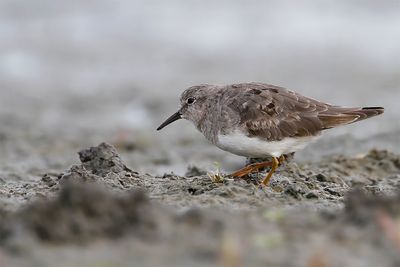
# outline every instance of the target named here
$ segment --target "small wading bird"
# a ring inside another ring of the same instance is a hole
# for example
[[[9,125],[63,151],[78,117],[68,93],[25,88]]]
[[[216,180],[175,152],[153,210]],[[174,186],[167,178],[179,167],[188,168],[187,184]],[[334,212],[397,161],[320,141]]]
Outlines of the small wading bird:
[[[319,136],[322,131],[328,129],[366,119],[384,113],[384,107],[363,107],[349,108],[332,105],[309,98],[284,88],[262,83],[243,83],[223,86],[204,84],[190,87],[183,92],[180,99],[181,105],[180,109],[157,128],[159,130],[179,119],[186,119],[192,121],[196,127],[211,143],[224,150],[237,155],[253,158],[264,158],[268,156],[272,157],[271,161],[251,164],[230,175],[236,177],[241,177],[265,167],[272,167],[262,183],[266,186],[276,169],[285,159],[285,155],[294,153]]]

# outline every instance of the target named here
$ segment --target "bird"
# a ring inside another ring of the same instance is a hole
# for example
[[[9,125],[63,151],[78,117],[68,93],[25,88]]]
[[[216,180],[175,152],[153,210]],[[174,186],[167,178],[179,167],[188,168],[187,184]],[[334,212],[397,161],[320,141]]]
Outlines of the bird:
[[[271,158],[271,160],[250,164],[230,175],[234,177],[242,177],[266,167],[271,167],[268,173],[260,185],[268,185],[271,177],[275,171],[285,160],[287,155],[295,153],[317,138],[326,130],[363,120],[384,113],[384,107],[343,107],[322,102],[305,96],[285,88],[264,83],[251,82],[225,85],[202,84],[189,87],[181,93],[179,110],[163,122],[156,130],[159,131],[176,120],[183,119],[191,121],[198,130],[204,135],[206,139],[219,148],[234,154],[250,158]]]

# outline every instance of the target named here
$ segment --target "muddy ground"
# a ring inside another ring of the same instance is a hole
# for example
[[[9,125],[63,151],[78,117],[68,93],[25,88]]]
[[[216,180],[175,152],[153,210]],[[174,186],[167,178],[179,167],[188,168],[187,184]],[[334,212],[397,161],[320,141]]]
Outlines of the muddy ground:
[[[61,172],[50,172],[29,181],[9,181],[3,177],[1,191],[0,253],[1,266],[280,266],[398,266],[400,262],[400,231],[398,227],[400,218],[400,156],[384,150],[372,150],[356,157],[331,156],[317,162],[299,164],[292,161],[281,167],[273,178],[269,187],[260,188],[256,185],[263,173],[242,179],[232,179],[222,173],[220,180],[211,179],[213,174],[195,166],[190,167],[185,176],[170,174],[159,176],[139,173],[125,164],[114,147],[105,143],[78,152],[80,162]]]

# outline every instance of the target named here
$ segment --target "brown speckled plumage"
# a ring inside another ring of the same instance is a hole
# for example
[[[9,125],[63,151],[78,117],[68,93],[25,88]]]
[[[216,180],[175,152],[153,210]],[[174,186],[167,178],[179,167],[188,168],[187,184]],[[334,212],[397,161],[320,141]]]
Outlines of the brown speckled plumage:
[[[287,89],[271,85],[258,83],[249,83],[232,86],[227,87],[233,102],[229,104],[229,108],[237,111],[240,115],[240,125],[247,131],[250,136],[256,136],[264,138],[269,141],[279,141],[286,137],[299,137],[316,135],[323,130],[365,119],[383,113],[383,108],[346,108],[335,106],[306,97]]]
[[[309,98],[284,88],[262,83],[242,83],[223,86],[207,85],[200,85],[191,87],[182,94],[181,98],[183,115],[188,106],[185,102],[190,96],[196,98],[197,111],[188,118],[194,122],[196,126],[211,142],[216,143],[218,134],[227,134],[235,129],[239,128],[249,136],[254,136],[269,141],[279,141],[287,137],[294,137],[315,136],[323,130],[358,121],[383,113],[383,108],[378,107],[366,108],[346,108],[332,105]]]

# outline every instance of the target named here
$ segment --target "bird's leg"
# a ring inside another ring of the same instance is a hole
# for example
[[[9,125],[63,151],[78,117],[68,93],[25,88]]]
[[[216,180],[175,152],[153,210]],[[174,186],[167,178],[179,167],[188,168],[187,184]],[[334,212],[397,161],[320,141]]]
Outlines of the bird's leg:
[[[280,165],[286,160],[286,156],[285,155],[281,155],[278,160],[279,161],[279,165]]]
[[[264,167],[271,167],[273,163],[269,161],[264,161],[266,162],[255,163],[248,165],[245,167],[231,174],[230,176],[236,177],[240,178],[248,174],[258,170]]]
[[[275,157],[272,157],[272,164],[271,169],[268,174],[262,182],[262,185],[266,186],[267,185],[268,185],[270,179],[273,174],[277,168],[284,160],[285,159],[284,156],[281,156],[279,159]],[[282,159],[283,157],[283,161]]]

